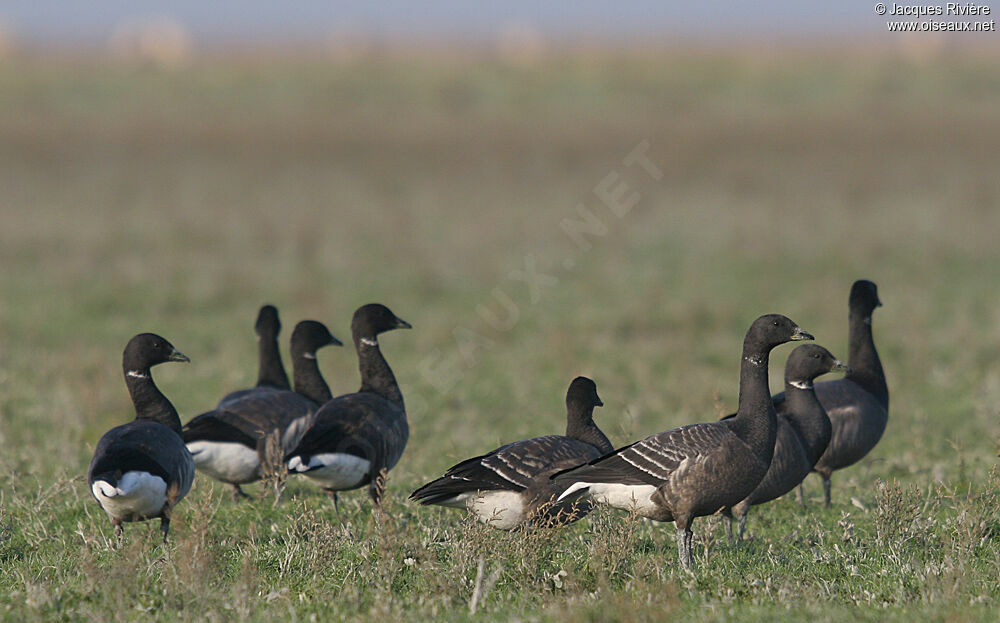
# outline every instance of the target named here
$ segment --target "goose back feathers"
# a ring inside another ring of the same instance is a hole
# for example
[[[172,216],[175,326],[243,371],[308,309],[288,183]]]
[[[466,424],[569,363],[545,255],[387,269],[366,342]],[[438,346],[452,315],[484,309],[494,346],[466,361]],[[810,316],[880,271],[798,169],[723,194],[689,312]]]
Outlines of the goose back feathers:
[[[152,366],[170,361],[188,362],[188,358],[175,349],[167,340],[154,334],[146,333],[132,337],[123,354],[123,372],[136,413],[136,420],[111,429],[99,441],[88,470],[88,482],[93,496],[112,521],[116,535],[121,535],[123,522],[160,518],[163,540],[167,539],[172,508],[190,491],[194,473],[194,463],[182,440],[180,419],[172,404],[158,389],[149,374]]]
[[[743,499],[760,483],[770,465],[777,430],[776,415],[771,399],[767,378],[769,353],[775,347],[786,342],[813,338],[785,316],[772,314],[760,317],[751,325],[744,340],[740,376],[739,408],[735,417],[728,420],[690,425],[653,435],[583,466],[555,476],[556,482],[568,486],[559,500],[579,495],[659,521],[675,521],[678,532],[678,550],[681,563],[689,569],[692,565],[690,524],[695,517],[712,514]]]
[[[397,464],[407,443],[409,431],[403,399],[394,375],[379,348],[378,335],[389,330],[412,327],[383,305],[370,303],[359,308],[352,317],[352,337],[358,354],[361,384],[358,392],[337,397],[324,404],[316,414],[313,423],[296,448],[285,456],[290,471],[305,474],[334,496],[337,491],[355,489],[369,484],[369,493],[376,504],[380,503],[381,493],[378,476],[383,469],[387,471]]]
[[[499,529],[511,529],[530,521],[541,521],[548,524],[569,522],[580,518],[589,511],[590,503],[553,503],[562,490],[550,477],[554,474],[598,458],[614,450],[610,442],[592,419],[594,407],[603,406],[593,381],[585,377],[577,377],[571,384],[566,396],[567,428],[565,436],[553,435],[533,438],[507,444],[484,455],[466,460],[452,467],[440,478],[425,485],[411,494],[410,498],[426,505],[437,505],[467,509],[482,522]]]

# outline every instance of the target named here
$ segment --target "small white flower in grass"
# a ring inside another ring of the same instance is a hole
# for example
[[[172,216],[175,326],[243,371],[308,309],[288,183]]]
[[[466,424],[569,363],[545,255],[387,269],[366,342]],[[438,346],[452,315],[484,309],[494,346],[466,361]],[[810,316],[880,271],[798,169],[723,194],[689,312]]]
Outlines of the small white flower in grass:
[[[561,569],[551,577],[554,589],[562,589],[564,586],[563,578],[567,577],[568,573],[563,569]]]

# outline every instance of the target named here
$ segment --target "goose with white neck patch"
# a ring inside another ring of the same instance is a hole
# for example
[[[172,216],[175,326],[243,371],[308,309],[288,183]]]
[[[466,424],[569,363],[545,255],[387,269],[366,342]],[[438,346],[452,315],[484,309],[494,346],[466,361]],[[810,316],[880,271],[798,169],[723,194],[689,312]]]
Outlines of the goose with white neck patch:
[[[827,349],[815,344],[805,344],[798,347],[789,355],[785,368],[785,401],[777,419],[778,426],[772,461],[765,476],[752,493],[731,508],[724,509],[723,514],[727,519],[727,536],[733,541],[732,525],[734,514],[739,523],[738,538],[742,540],[745,531],[746,519],[750,506],[771,501],[793,490],[810,472],[828,445],[832,429],[830,420],[815,394],[813,382],[820,375],[837,370],[850,372],[850,368],[833,356]]]
[[[305,474],[330,494],[336,504],[338,491],[350,490],[369,485],[369,493],[376,505],[380,504],[383,484],[379,483],[379,474],[394,467],[405,449],[409,431],[403,398],[394,375],[379,348],[378,335],[387,331],[412,327],[382,304],[367,304],[356,310],[352,319],[352,335],[359,359],[361,386],[358,392],[337,397],[324,404],[316,414],[312,425],[294,450],[285,456],[289,472]]]
[[[571,522],[587,514],[591,504],[553,503],[562,490],[549,478],[554,474],[598,458],[613,451],[611,443],[593,420],[593,408],[604,405],[597,393],[596,385],[590,378],[578,377],[572,381],[566,396],[567,421],[566,436],[550,435],[510,443],[482,456],[471,458],[452,467],[442,477],[427,484],[413,492],[409,498],[423,504],[467,509],[482,522],[499,529],[513,529],[530,521],[551,525]]]
[[[269,434],[278,430],[283,454],[297,445],[308,428],[318,407],[331,398],[331,393],[318,367],[315,351],[327,345],[343,345],[321,322],[305,319],[297,324],[291,336],[291,353],[295,386],[294,391],[271,388],[258,388],[190,420],[184,427],[184,439],[193,456],[198,471],[233,486],[235,498],[249,497],[240,486],[260,479],[266,456],[266,441]]]
[[[650,436],[585,465],[554,476],[556,483],[567,487],[560,500],[581,496],[658,521],[675,521],[679,560],[686,569],[693,567],[691,523],[695,517],[710,515],[737,503],[753,491],[767,472],[773,453],[777,427],[776,416],[768,386],[768,362],[770,350],[784,343],[813,337],[785,316],[774,314],[759,317],[751,326],[744,339],[740,373],[739,409],[733,419],[685,426]]]
[[[181,423],[175,408],[156,386],[150,374],[150,367],[167,362],[189,362],[188,358],[178,351],[165,339],[155,334],[145,333],[134,336],[128,343],[123,354],[123,371],[127,387],[136,412],[136,420],[111,429],[100,439],[88,470],[88,481],[92,495],[111,520],[116,536],[122,536],[122,523],[160,518],[164,543],[168,535],[172,509],[189,492],[194,476],[194,462],[181,437]]]

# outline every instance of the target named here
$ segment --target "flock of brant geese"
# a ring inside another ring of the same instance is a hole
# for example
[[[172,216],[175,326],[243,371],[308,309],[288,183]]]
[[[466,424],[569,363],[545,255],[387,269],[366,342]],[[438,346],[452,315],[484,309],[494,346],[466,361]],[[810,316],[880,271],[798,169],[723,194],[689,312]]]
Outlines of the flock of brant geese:
[[[888,389],[872,336],[871,315],[880,304],[875,283],[861,279],[852,285],[849,301],[849,354],[847,366],[820,345],[804,344],[792,351],[785,367],[785,392],[771,396],[767,381],[770,350],[784,343],[814,338],[789,318],[775,314],[760,316],[746,332],[741,359],[738,410],[721,420],[694,424],[655,434],[616,450],[592,418],[595,407],[603,406],[594,381],[581,376],[573,380],[566,394],[567,433],[517,441],[452,466],[444,475],[414,491],[409,498],[422,504],[464,508],[484,523],[503,530],[540,524],[562,525],[583,517],[598,502],[655,520],[676,522],[679,562],[692,568],[693,518],[722,512],[733,540],[732,519],[736,516],[742,540],[749,507],[787,494],[801,484],[811,470],[822,475],[826,505],[830,503],[830,474],[862,459],[880,440],[888,419]],[[259,373],[256,387],[229,393],[211,410],[182,425],[177,411],[151,380],[150,367],[164,362],[189,360],[164,338],[147,332],[131,338],[123,353],[123,371],[137,419],[108,431],[99,441],[87,475],[92,494],[110,518],[117,536],[125,522],[158,518],[166,541],[172,509],[191,489],[195,470],[233,486],[235,498],[246,496],[240,485],[260,480],[274,461],[282,472],[305,475],[330,494],[336,504],[337,492],[367,487],[375,505],[380,505],[387,472],[397,464],[408,441],[408,422],[400,388],[378,345],[380,333],[410,326],[382,304],[368,304],[355,311],[350,328],[359,361],[362,387],[354,393],[333,397],[317,366],[316,350],[328,345],[342,345],[321,322],[306,320],[297,324],[290,339],[294,385],[290,385],[278,349],[279,319],[275,307],[262,306],[255,327],[259,344]],[[847,372],[843,378],[814,384],[816,377],[837,370]]]

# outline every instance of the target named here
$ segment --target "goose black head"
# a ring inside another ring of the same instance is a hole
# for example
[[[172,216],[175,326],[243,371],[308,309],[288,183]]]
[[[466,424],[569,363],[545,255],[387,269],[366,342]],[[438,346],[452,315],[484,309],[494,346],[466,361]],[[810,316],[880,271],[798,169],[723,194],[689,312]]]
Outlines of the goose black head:
[[[168,362],[190,362],[189,358],[178,351],[171,343],[161,336],[149,333],[135,335],[126,345],[123,355],[123,366],[126,371],[144,371],[157,364]]]
[[[281,325],[278,314],[278,310],[272,305],[265,305],[260,308],[255,325],[255,332],[259,338],[273,338],[277,336],[281,329]]]
[[[380,304],[367,304],[357,309],[352,319],[352,333],[356,339],[365,338],[375,338],[378,334],[395,329],[412,328],[410,324],[399,318],[385,306]]]
[[[815,377],[834,371],[841,371],[850,372],[850,368],[831,354],[827,349],[817,344],[803,344],[794,349],[789,356],[785,368],[785,382],[794,384],[798,383],[810,386]]]
[[[752,324],[746,335],[745,345],[760,348],[769,349],[790,341],[809,340],[814,339],[812,335],[805,331],[789,318],[779,314],[769,314],[760,317]]]
[[[568,389],[566,397],[567,410],[572,411],[574,406],[584,409],[591,410],[595,407],[600,407],[604,405],[598,394],[595,382],[586,377],[579,376],[572,381]]]
[[[312,320],[303,320],[296,324],[291,337],[291,349],[296,355],[300,353],[307,357],[315,355],[315,351],[324,346],[330,345],[343,346],[342,342],[331,334],[328,329],[323,323]]]
[[[882,305],[878,295],[876,283],[866,280],[857,280],[852,286],[849,299],[849,307],[852,313],[857,313],[866,316],[870,316],[874,310]]]

